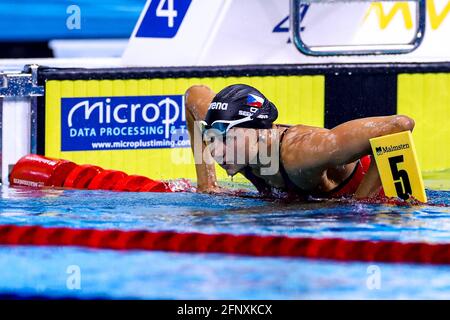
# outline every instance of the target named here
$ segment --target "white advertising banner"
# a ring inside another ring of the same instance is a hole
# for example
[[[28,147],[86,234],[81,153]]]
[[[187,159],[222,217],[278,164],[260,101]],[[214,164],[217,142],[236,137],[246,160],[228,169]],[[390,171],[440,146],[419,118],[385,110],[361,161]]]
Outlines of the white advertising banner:
[[[427,0],[426,16],[427,20],[425,37],[420,47],[411,53],[397,55],[312,57],[301,54],[291,41],[289,14],[290,0],[148,0],[136,26],[122,59],[122,64],[128,66],[184,66],[303,63],[351,62],[381,61],[385,62],[450,61],[450,0]],[[300,13],[303,40],[309,45],[350,45],[408,43],[415,34],[417,3],[412,1],[358,2],[347,1],[303,4]]]

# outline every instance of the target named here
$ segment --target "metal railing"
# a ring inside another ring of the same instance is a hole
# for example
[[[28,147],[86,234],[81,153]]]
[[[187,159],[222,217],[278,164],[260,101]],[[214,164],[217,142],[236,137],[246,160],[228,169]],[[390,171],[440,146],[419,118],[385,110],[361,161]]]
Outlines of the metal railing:
[[[375,44],[353,45],[319,45],[311,46],[305,43],[302,38],[302,30],[301,25],[302,19],[300,13],[301,5],[315,3],[334,3],[357,2],[375,2],[370,0],[291,0],[290,11],[291,32],[293,37],[293,41],[297,49],[303,54],[311,56],[326,56],[349,55],[370,55],[393,54],[403,54],[412,52],[419,47],[423,40],[425,34],[426,20],[426,0],[409,0],[407,1],[417,2],[416,17],[416,28],[415,33],[411,41],[407,43],[389,44]],[[382,0],[385,1],[400,1],[398,0]]]

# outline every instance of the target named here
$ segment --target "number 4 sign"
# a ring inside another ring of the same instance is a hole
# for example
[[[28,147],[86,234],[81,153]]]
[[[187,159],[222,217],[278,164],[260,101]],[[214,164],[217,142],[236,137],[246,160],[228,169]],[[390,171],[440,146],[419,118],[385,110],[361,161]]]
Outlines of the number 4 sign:
[[[174,8],[174,0],[160,0],[156,10],[156,17],[165,17],[168,19],[167,23],[169,28],[173,28],[174,26],[174,18],[177,17],[177,12]],[[164,7],[167,2],[167,8],[165,9]]]
[[[372,149],[377,165],[385,195],[389,197],[397,197],[406,200],[411,196],[422,202],[427,202],[427,198],[421,173],[418,162],[412,135],[410,131],[407,131],[370,139]]]
[[[136,34],[136,37],[147,38],[173,38],[177,33],[189,7],[192,0],[152,0],[149,5]]]

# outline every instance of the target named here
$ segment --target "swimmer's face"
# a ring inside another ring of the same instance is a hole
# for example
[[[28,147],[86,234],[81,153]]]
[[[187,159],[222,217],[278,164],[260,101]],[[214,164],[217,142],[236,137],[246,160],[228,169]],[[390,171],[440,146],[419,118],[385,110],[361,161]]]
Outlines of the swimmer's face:
[[[232,128],[224,135],[222,135],[212,132],[205,138],[205,142],[209,148],[212,156],[227,172],[228,176],[233,176],[248,165],[254,163],[258,152],[258,130],[242,128]]]

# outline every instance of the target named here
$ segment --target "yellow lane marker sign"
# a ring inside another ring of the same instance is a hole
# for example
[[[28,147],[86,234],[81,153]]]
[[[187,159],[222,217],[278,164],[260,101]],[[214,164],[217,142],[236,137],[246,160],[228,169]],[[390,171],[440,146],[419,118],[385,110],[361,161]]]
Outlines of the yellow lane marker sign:
[[[375,160],[378,168],[385,195],[388,197],[397,197],[406,200],[412,196],[416,199],[425,203],[427,200],[423,181],[411,132],[408,131],[398,133],[370,139],[370,142]]]

